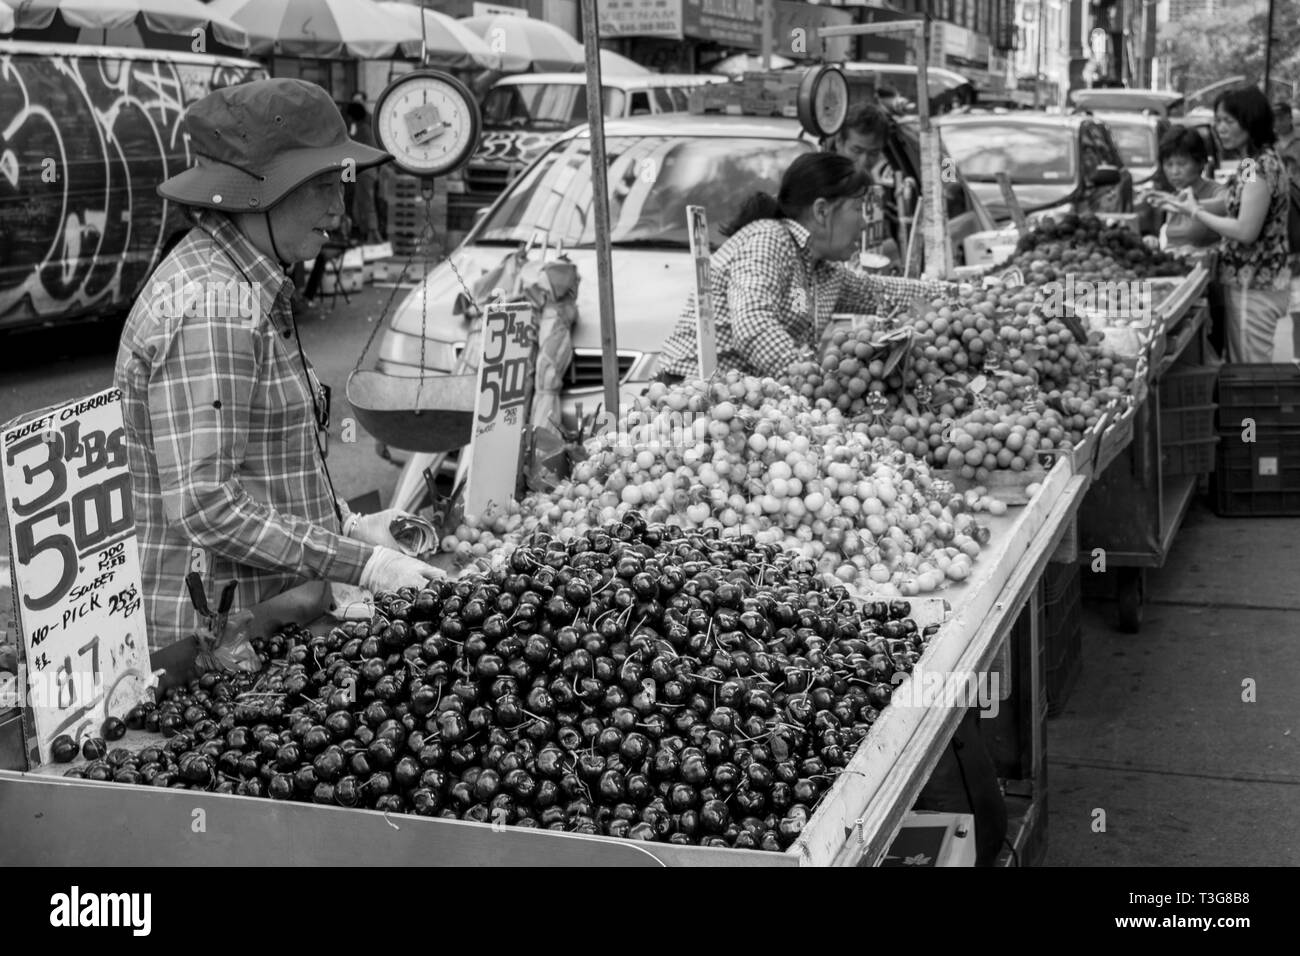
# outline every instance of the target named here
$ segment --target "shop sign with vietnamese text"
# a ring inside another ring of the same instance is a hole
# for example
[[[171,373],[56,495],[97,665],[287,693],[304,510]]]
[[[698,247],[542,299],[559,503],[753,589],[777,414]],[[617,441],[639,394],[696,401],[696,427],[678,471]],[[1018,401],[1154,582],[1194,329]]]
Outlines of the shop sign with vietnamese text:
[[[685,35],[751,51],[758,51],[761,43],[762,15],[759,0],[683,0],[684,27]]]
[[[683,40],[683,0],[598,0],[599,28],[602,37],[636,36]]]

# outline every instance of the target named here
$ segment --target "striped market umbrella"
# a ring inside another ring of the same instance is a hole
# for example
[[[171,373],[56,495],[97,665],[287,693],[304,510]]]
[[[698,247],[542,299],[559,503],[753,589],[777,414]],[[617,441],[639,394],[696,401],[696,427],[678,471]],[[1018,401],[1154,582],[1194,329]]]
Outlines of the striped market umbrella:
[[[601,66],[602,76],[609,75],[631,76],[640,75],[652,75],[652,71],[624,56],[609,50],[602,49],[599,54]]]
[[[423,40],[426,64],[441,69],[483,69],[500,70],[502,58],[491,51],[482,39],[456,19],[434,10],[403,2],[378,2],[377,6],[386,13],[410,26],[417,38],[421,36],[421,12],[423,12]],[[401,50],[406,56],[420,58],[422,46],[421,39],[401,44]]]
[[[241,28],[214,8],[206,6],[198,0],[2,0],[13,8],[15,22],[12,29],[45,30],[53,25],[57,13],[68,27],[104,31],[116,31],[135,27],[140,19],[148,30],[163,34],[188,35],[196,28],[205,29],[210,28],[215,39],[225,46],[241,50],[247,46],[247,36]]]
[[[460,22],[484,40],[491,51],[502,56],[502,70],[509,72],[519,72],[528,70],[568,72],[585,67],[585,49],[566,31],[545,21],[525,17],[503,16],[482,16],[463,19]]]
[[[248,33],[250,53],[326,58],[351,56],[362,59],[384,59],[392,57],[400,45],[421,41],[418,21],[414,26],[388,13],[372,0],[214,0],[209,7],[240,25]]]

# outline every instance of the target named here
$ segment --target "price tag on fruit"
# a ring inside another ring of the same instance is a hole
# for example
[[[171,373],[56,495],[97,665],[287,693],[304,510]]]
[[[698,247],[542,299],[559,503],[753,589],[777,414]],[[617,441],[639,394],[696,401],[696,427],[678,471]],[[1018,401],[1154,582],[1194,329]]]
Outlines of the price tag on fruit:
[[[493,517],[515,496],[519,476],[528,405],[533,382],[531,372],[537,338],[533,310],[526,302],[489,306],[484,318],[482,354],[478,374],[479,385],[474,427],[471,439],[469,476],[466,483],[465,513]]]
[[[14,604],[27,670],[28,707],[24,712],[26,734],[44,763],[51,759],[51,742],[64,733],[75,740],[147,698],[151,669],[142,600],[142,590],[119,389],[110,389],[72,403],[16,419],[0,429],[0,460],[14,581]]]

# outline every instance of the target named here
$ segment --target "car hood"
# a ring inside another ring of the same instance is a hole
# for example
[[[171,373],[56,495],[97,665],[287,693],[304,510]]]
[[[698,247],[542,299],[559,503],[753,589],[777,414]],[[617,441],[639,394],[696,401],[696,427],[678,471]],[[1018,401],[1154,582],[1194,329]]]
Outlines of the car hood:
[[[622,249],[615,247],[612,252],[617,340],[619,351],[657,352],[679,318],[695,280],[694,266],[688,250],[656,249]],[[422,287],[428,302],[427,338],[448,343],[464,341],[469,328],[464,316],[452,314],[455,303],[464,290],[446,261],[430,272]],[[573,345],[577,348],[601,348],[596,257],[593,249],[572,249],[564,253],[578,271],[578,320],[573,330]],[[498,266],[513,251],[507,246],[465,244],[451,258],[471,288],[483,273]],[[390,325],[401,332],[419,336],[422,322],[422,290],[418,288],[409,293],[396,310]]]
[[[1013,184],[1013,190],[1023,209],[1027,213],[1068,202],[1075,192],[1077,186],[1072,182],[1046,184]],[[1010,218],[1010,212],[1007,208],[997,183],[968,181],[969,187],[986,206],[993,217],[1000,220]]]

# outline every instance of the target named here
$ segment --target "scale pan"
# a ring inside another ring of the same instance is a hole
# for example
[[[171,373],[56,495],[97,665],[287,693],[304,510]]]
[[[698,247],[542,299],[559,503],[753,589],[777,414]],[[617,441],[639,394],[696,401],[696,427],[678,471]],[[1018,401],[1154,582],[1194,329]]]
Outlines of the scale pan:
[[[460,449],[470,444],[477,388],[476,374],[425,376],[422,387],[419,378],[396,377],[378,371],[356,370],[348,377],[347,398],[361,426],[371,435],[386,445],[414,452],[435,453]]]

